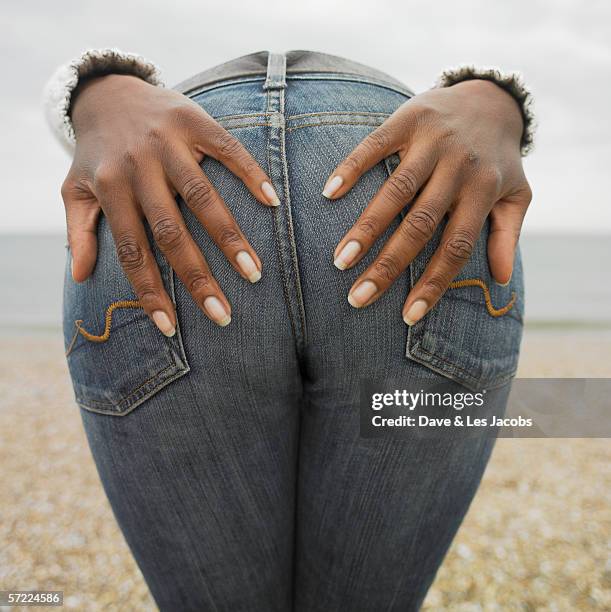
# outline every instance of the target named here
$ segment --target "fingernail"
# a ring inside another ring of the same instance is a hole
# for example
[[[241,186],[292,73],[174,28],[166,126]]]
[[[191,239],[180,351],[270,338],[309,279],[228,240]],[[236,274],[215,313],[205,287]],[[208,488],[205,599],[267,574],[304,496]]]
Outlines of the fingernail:
[[[350,240],[343,248],[333,262],[336,267],[341,270],[345,270],[354,260],[361,250],[361,246],[359,242],[355,240]]]
[[[217,298],[213,296],[209,296],[204,301],[203,305],[209,317],[217,324],[222,327],[226,326],[230,323],[231,319],[230,315],[227,312],[221,301]]]
[[[414,302],[410,307],[403,317],[404,321],[407,325],[412,326],[415,324],[426,314],[428,306],[424,300],[420,299]]]
[[[248,279],[252,283],[257,282],[261,277],[261,273],[257,267],[255,262],[249,253],[245,251],[240,251],[236,257],[236,261],[241,271]]]
[[[349,293],[348,297],[348,301],[353,307],[358,308],[362,307],[366,303],[377,293],[378,289],[375,283],[369,280],[365,280]]]
[[[74,280],[73,263],[73,259],[74,258],[70,257],[70,272],[73,279]]]
[[[269,204],[273,206],[280,206],[280,201],[272,185],[269,182],[265,181],[261,185],[261,189]]]
[[[331,198],[338,190],[342,186],[343,182],[343,178],[340,176],[336,176],[328,180],[323,190],[322,195],[327,198]]]
[[[170,337],[174,336],[176,331],[175,328],[167,314],[164,312],[159,310],[153,312],[152,315],[153,320],[159,329],[165,336]]]
[[[507,287],[510,283],[512,279],[512,277],[513,271],[506,283],[499,283],[499,282],[495,280],[495,282],[498,286],[503,287]]]

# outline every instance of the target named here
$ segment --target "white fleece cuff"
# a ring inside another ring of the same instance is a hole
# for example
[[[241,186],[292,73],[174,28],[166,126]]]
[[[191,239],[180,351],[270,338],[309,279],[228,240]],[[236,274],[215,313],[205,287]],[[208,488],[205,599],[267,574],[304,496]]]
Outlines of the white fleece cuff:
[[[444,70],[435,82],[435,87],[448,87],[466,80],[479,79],[488,80],[493,82],[506,91],[515,99],[519,106],[522,114],[524,125],[521,142],[521,153],[524,157],[533,149],[536,124],[532,94],[526,85],[521,74],[517,72],[502,72],[498,68],[478,67],[470,65],[462,65],[457,67]]]
[[[69,113],[72,95],[80,80],[89,77],[114,73],[134,75],[156,86],[163,86],[158,67],[151,62],[136,54],[123,52],[117,49],[92,49],[85,52],[68,63],[59,67],[45,86],[43,99],[47,120],[54,134],[69,153],[73,152],[76,140],[74,131]]]

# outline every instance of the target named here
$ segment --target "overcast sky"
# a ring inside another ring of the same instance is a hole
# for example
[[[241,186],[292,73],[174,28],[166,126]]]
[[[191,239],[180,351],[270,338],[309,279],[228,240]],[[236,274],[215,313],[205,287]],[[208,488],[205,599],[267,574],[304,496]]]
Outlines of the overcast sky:
[[[63,232],[64,221],[59,186],[69,165],[69,159],[55,142],[43,120],[40,98],[44,83],[56,66],[87,48],[113,46],[140,53],[160,64],[167,83],[173,84],[201,70],[240,55],[259,50],[311,49],[348,57],[386,71],[420,91],[430,86],[442,68],[464,62],[521,70],[534,91],[540,127],[535,152],[524,162],[535,196],[526,220],[526,231],[550,231],[611,232],[611,205],[608,186],[611,173],[611,3],[604,0],[515,0],[511,1],[465,0],[461,2],[358,0],[319,0],[256,2],[241,0],[207,3],[200,0],[144,1],[109,0],[92,3],[62,0],[3,3],[0,43],[0,64],[3,82],[0,104],[0,148],[4,202],[0,231]]]

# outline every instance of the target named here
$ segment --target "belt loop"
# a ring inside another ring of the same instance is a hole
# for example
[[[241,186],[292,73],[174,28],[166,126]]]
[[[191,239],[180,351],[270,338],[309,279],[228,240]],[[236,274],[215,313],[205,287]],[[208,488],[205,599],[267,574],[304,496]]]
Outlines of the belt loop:
[[[286,58],[284,54],[270,53],[269,51],[268,56],[267,73],[266,80],[264,84],[264,90],[275,89],[284,89],[286,86]]]

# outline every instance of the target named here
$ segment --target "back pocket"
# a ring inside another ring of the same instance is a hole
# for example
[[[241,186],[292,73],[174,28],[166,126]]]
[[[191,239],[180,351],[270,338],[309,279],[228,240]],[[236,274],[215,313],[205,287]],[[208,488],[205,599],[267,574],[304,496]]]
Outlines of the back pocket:
[[[487,245],[490,223],[486,221],[470,259],[433,309],[417,324],[408,328],[406,347],[407,357],[475,391],[499,387],[509,382],[516,372],[523,327],[524,294],[521,255],[518,247],[511,280],[507,286],[499,286],[491,276],[487,255]],[[411,288],[415,285],[440,243],[446,224],[445,219],[437,229],[432,239],[411,263],[408,271]],[[396,155],[386,160],[387,172],[392,173],[400,161]]]
[[[101,217],[98,228],[98,259],[92,276],[83,283],[74,283],[70,271],[70,252],[66,264],[64,291],[64,338],[68,364],[77,402],[80,407],[93,412],[121,416],[130,412],[165,386],[189,371],[178,324],[175,336],[167,339],[153,324],[140,306],[131,286],[118,261],[113,239],[105,218]],[[152,246],[161,272],[164,286],[174,301],[174,274],[164,257]]]

